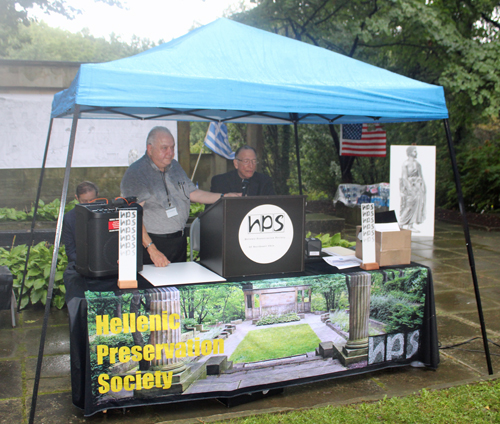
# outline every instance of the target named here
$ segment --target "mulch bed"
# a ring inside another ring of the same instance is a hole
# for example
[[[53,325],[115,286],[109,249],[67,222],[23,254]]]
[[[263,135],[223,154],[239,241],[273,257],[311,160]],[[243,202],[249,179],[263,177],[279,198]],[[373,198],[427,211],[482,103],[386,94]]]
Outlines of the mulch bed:
[[[490,213],[482,213],[484,214],[469,212],[466,214],[469,227],[481,229],[488,231],[500,231],[500,214]],[[336,212],[332,201],[323,200],[325,201],[307,201],[306,211],[313,213],[320,213],[333,214]],[[436,208],[435,213],[435,219],[439,221],[462,224],[462,216],[458,210],[452,210]]]
[[[500,214],[490,213],[482,213],[484,214],[468,212],[466,214],[468,224],[470,227],[483,229],[489,231],[500,231]],[[452,210],[436,208],[435,215],[436,220],[447,222],[462,224],[462,216],[458,210]]]
[[[332,201],[330,200],[319,200],[317,201],[307,201],[306,210],[308,212],[313,213],[317,213],[334,214],[335,212],[335,208]]]

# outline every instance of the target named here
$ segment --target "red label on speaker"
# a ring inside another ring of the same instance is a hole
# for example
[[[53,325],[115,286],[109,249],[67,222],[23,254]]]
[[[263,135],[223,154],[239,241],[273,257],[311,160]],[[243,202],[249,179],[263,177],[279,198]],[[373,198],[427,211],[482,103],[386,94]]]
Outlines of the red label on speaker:
[[[119,230],[119,218],[113,218],[108,221],[108,228],[109,232],[114,232]]]

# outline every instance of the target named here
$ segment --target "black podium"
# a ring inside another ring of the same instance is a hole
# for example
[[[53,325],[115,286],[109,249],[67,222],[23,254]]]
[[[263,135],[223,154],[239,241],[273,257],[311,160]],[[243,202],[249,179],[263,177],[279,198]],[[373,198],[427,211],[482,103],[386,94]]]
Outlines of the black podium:
[[[255,196],[251,197],[234,197],[222,198],[200,215],[200,263],[220,275],[226,278],[287,272],[300,272],[304,270],[305,216],[305,196]]]

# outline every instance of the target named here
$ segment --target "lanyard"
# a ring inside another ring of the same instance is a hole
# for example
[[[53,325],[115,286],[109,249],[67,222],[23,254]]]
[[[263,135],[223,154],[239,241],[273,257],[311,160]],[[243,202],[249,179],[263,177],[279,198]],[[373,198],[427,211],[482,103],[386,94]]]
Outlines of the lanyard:
[[[170,200],[168,188],[166,182],[166,172],[161,172],[160,170],[162,177],[162,181],[165,188],[166,193],[168,202],[168,206],[170,209],[171,205],[171,201]]]

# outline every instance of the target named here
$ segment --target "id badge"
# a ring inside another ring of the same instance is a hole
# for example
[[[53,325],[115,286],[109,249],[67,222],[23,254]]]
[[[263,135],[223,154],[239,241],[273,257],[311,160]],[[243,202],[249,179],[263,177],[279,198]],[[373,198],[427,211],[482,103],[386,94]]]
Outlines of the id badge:
[[[168,209],[167,208],[166,213],[168,218],[171,218],[177,216],[178,214],[176,207],[172,207]]]

